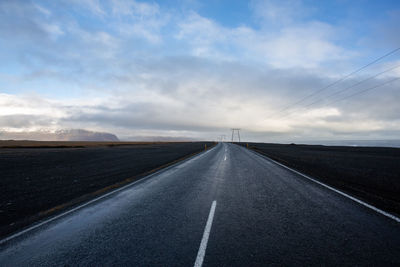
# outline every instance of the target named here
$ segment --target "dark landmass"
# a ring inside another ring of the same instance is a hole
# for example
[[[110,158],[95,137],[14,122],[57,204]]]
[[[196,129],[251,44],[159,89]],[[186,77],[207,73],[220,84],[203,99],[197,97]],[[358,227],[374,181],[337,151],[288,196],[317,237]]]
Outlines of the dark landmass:
[[[94,143],[74,142],[67,144],[63,143],[62,148],[48,147],[54,145],[59,145],[59,142],[51,143],[47,146],[40,142],[39,148],[0,148],[0,171],[1,175],[0,184],[2,191],[0,195],[0,235],[4,236],[39,219],[41,219],[113,189],[138,179],[151,172],[183,158],[204,150],[205,144],[210,148],[214,143],[199,142],[185,143],[105,143]],[[77,145],[90,147],[73,147]]]
[[[325,183],[333,186],[353,195],[386,211],[400,215],[400,148],[374,147],[323,146],[319,145],[274,144],[258,143],[248,143],[250,149],[252,149],[296,170],[314,177]],[[240,145],[247,145],[243,143]]]

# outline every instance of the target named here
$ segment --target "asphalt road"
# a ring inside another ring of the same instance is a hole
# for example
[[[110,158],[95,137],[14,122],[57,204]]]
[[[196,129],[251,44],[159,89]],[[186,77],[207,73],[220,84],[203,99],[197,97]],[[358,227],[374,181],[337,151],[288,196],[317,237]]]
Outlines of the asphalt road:
[[[0,266],[101,266],[118,265],[141,266],[200,266],[237,266],[282,265],[400,265],[400,227],[399,223],[282,167],[242,147],[230,144],[220,144],[212,149],[108,196],[74,211],[1,244]]]

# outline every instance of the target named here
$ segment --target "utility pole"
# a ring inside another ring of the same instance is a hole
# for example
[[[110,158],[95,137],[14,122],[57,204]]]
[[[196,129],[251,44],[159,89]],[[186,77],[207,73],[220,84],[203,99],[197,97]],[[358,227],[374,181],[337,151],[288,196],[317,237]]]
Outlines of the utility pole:
[[[231,129],[232,133],[231,142],[233,142],[234,138],[235,131],[236,131],[238,138],[240,144],[240,128],[233,128]]]

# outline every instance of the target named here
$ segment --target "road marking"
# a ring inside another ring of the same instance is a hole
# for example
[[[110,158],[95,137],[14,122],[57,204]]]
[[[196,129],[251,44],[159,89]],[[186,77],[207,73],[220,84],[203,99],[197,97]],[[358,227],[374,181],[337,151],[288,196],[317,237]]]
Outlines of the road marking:
[[[217,202],[214,200],[212,204],[208,218],[204,232],[201,242],[198,252],[194,267],[201,267],[203,263],[204,258],[210,233],[215,212]]]
[[[226,154],[224,160],[225,162],[227,158],[226,159]]]
[[[378,213],[387,217],[399,223],[400,223],[400,218],[393,215],[380,209],[365,202],[349,195],[328,185],[318,181],[314,179],[307,175],[297,171],[274,160],[266,156],[262,155],[262,156],[275,163],[299,175],[303,176],[303,177],[316,183],[339,194],[352,200],[368,208],[373,210]],[[253,152],[259,155],[261,155],[255,152]]]

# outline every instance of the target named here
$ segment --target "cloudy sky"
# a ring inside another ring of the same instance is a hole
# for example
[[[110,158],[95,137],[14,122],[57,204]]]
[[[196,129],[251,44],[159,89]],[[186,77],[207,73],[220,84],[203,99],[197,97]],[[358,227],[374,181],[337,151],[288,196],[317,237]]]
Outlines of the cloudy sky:
[[[61,0],[35,1],[1,0],[0,6],[0,131],[51,131],[74,128],[111,132],[123,139],[146,135],[189,137],[199,139],[214,139],[221,134],[229,135],[232,127],[241,128],[243,139],[250,141],[276,141],[358,139],[400,139],[400,80],[393,80],[400,75],[400,51],[395,52],[350,76],[346,75],[400,47],[400,1],[337,0],[333,1],[270,0],[238,1],[223,0],[205,1],[188,0],[142,1],[116,0]],[[345,76],[342,81],[325,88]]]

